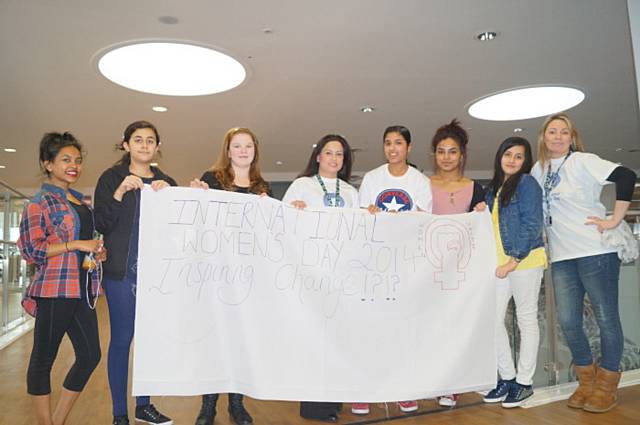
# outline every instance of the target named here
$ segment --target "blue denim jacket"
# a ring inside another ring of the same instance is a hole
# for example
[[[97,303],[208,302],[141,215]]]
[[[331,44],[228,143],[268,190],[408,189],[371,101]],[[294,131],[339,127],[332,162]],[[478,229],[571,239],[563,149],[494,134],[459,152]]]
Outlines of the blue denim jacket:
[[[543,227],[542,190],[536,180],[530,174],[523,174],[514,194],[506,208],[499,203],[499,225],[500,235],[504,249],[506,255],[513,257],[519,260],[526,258],[533,249],[544,246],[542,233]],[[486,203],[491,211],[493,208],[495,195],[490,187],[486,194]]]

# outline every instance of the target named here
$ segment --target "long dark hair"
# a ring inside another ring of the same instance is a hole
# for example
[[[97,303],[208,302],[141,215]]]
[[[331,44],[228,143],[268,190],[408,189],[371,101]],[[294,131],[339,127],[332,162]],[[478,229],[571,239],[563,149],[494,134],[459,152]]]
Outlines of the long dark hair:
[[[151,123],[147,121],[142,120],[131,123],[127,126],[124,132],[122,140],[116,144],[116,150],[120,150],[125,152],[121,158],[116,164],[130,165],[131,161],[131,157],[129,152],[126,152],[124,146],[124,142],[129,143],[131,137],[136,130],[146,128],[150,129],[154,132],[156,139],[156,145],[159,146],[160,144],[160,137],[157,128]]]
[[[522,175],[530,173],[533,163],[532,153],[530,143],[525,139],[521,137],[509,137],[503,141],[499,147],[495,157],[494,166],[494,174],[493,178],[489,184],[489,188],[493,191],[494,195],[500,190],[500,203],[503,208],[507,206],[512,198],[515,192]],[[525,157],[522,166],[518,172],[511,176],[504,182],[505,176],[501,163],[504,153],[513,146],[523,146],[525,151]]]
[[[319,164],[317,158],[326,144],[333,141],[339,142],[343,148],[343,163],[342,167],[338,172],[338,177],[344,181],[349,182],[351,177],[352,163],[352,154],[351,149],[346,139],[342,136],[333,134],[329,134],[321,138],[314,147],[306,167],[297,177],[311,177],[319,173]]]

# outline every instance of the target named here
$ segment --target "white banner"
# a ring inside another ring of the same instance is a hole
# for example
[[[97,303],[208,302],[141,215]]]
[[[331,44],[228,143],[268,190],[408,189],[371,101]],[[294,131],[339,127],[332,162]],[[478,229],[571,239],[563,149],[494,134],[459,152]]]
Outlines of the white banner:
[[[494,273],[496,262],[494,237],[489,212],[436,217],[425,213],[375,214],[353,209],[296,210],[270,198],[220,191],[171,187],[156,193],[146,186],[142,193],[133,380],[134,395],[189,395],[236,392],[260,399],[375,402],[420,399],[438,395],[493,388],[496,381],[496,360],[494,340],[495,306]]]

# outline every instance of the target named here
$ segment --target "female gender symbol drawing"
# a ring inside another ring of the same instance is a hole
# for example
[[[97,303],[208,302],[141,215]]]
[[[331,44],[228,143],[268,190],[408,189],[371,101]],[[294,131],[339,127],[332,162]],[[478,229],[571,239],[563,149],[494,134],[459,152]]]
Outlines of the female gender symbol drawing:
[[[441,285],[441,290],[458,290],[463,282],[466,282],[466,269],[471,257],[471,236],[468,229],[462,223],[446,218],[435,218],[427,227],[425,231],[425,249],[427,258],[434,268],[433,281]]]

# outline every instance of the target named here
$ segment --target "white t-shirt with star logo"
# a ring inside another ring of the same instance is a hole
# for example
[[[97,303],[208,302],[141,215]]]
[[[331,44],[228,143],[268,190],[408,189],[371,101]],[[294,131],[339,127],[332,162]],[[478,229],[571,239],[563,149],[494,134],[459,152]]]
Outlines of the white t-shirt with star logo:
[[[399,177],[391,175],[388,169],[388,164],[384,164],[379,167],[365,174],[359,192],[360,206],[366,208],[373,203],[384,211],[414,211],[418,209],[431,213],[432,209],[432,199],[430,182],[428,178],[415,168],[410,166],[405,174]]]
[[[285,204],[289,205],[292,201],[299,200],[304,201],[308,207],[313,209],[333,206],[336,202],[336,183],[337,179],[322,178],[327,192],[326,196],[316,176],[310,177],[301,177],[293,181],[287,190],[282,200]],[[354,187],[340,179],[340,194],[337,203],[337,207],[354,208],[358,208],[358,192]]]

